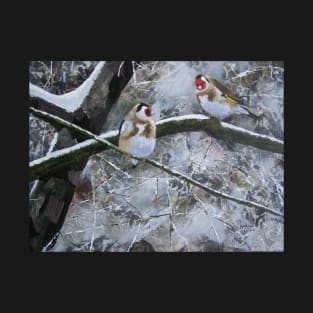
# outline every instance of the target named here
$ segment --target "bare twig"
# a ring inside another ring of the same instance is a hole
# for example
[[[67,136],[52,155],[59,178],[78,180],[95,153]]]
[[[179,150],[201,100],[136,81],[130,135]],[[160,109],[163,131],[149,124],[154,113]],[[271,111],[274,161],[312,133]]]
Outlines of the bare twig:
[[[120,76],[120,72],[123,65],[125,61],[122,61],[119,67],[117,75],[119,77]]]
[[[112,167],[116,170],[124,175],[128,178],[132,178],[132,176],[125,172],[121,169],[111,162],[105,159],[103,159],[103,161]]]
[[[134,80],[135,88],[137,88],[136,72],[135,69],[135,61],[132,61],[132,68]]]
[[[220,239],[215,228],[213,224],[211,222],[211,226],[214,232],[217,239],[218,245],[220,250],[220,245],[221,247],[220,243]]]
[[[128,253],[136,241],[138,235],[141,227],[141,223],[140,225],[139,223],[137,231],[130,245],[127,250]]]
[[[92,252],[94,250],[93,246],[94,236],[96,224],[96,219],[97,211],[95,195],[95,191],[93,188],[93,205],[92,205],[94,209],[94,219],[93,223],[92,234],[89,250],[89,252]]]
[[[172,220],[171,223],[173,227],[174,230],[181,239],[183,239],[184,243],[185,242],[187,249],[188,252],[190,252],[190,249],[189,244],[186,238],[178,232],[177,228],[173,222]]]

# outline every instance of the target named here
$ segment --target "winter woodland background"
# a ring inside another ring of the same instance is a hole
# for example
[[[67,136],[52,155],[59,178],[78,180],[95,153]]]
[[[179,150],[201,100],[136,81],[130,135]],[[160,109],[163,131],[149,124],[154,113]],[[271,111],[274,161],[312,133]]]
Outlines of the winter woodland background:
[[[90,180],[92,188],[88,193],[75,192],[63,225],[53,247],[44,247],[41,251],[58,252],[80,251],[85,252],[99,251],[112,252],[139,251],[175,252],[204,251],[284,251],[284,218],[211,195],[200,189],[143,162],[133,169],[125,156],[111,150],[105,150],[90,157],[83,171],[84,176]],[[284,70],[282,62],[262,61],[147,61],[138,63],[131,79],[112,108],[102,132],[117,130],[124,115],[138,102],[152,104],[154,121],[189,114],[204,114],[195,96],[194,79],[197,74],[208,74],[218,79],[238,95],[243,97],[246,104],[260,117],[257,121],[245,115],[234,116],[227,122],[258,133],[284,140]],[[149,158],[160,162],[208,186],[231,195],[259,203],[284,213],[284,154],[270,152],[246,145],[224,141],[212,137],[203,131],[179,133],[158,138],[154,152]],[[74,90],[86,80],[99,62],[95,61],[31,61],[29,69],[29,81],[53,94],[63,94]],[[46,156],[58,133],[53,126],[29,114],[29,157],[31,161]],[[30,197],[30,208],[43,199]],[[35,184],[33,180],[30,184],[30,193]],[[157,195],[159,202],[152,201]]]

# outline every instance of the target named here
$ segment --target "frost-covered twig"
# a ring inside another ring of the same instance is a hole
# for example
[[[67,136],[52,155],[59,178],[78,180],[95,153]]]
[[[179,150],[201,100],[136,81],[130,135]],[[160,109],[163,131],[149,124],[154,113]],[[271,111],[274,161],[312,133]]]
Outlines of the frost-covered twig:
[[[174,221],[171,221],[171,225],[172,225],[174,230],[181,239],[183,239],[184,243],[185,242],[187,249],[188,252],[190,252],[189,244],[186,238],[178,232],[177,228],[173,222]]]
[[[172,244],[172,227],[173,211],[173,207],[171,202],[171,198],[169,192],[169,180],[167,180],[167,192],[168,202],[168,206],[170,211],[169,218],[169,236],[169,243],[170,251],[174,250],[173,249]]]
[[[204,203],[199,197],[196,193],[192,192],[193,197],[199,202],[204,212],[208,217],[209,215],[209,214],[206,208],[206,205]]]
[[[96,229],[100,229],[104,227],[103,225],[99,225],[101,226],[97,226],[93,228],[89,227],[81,229],[75,230],[76,231],[71,231],[64,233],[61,234],[64,236],[67,235],[65,236],[76,234],[89,232],[93,230],[93,229],[98,230]]]
[[[128,253],[136,241],[138,235],[141,227],[141,223],[140,225],[139,223],[137,231],[130,245],[127,250]]]
[[[210,147],[211,149],[212,143],[212,138],[210,138],[210,141],[208,146],[202,158],[198,164],[194,167],[190,175],[192,177],[194,174],[197,168],[199,169],[197,170],[200,170],[202,165],[202,164],[206,158],[208,154]]]
[[[97,211],[95,195],[95,191],[93,188],[93,205],[92,205],[94,209],[93,228],[92,226],[92,235],[89,248],[89,252],[92,252],[93,250],[93,245],[95,232],[96,222]]]
[[[125,172],[121,169],[111,162],[105,159],[103,159],[103,161],[112,167],[116,170],[123,174],[124,175],[128,178],[132,178],[132,176]]]
[[[117,75],[119,77],[120,76],[120,72],[122,67],[125,62],[126,61],[122,61],[119,67]]]
[[[211,222],[211,226],[214,232],[217,239],[218,245],[220,250],[221,243],[220,245],[220,239],[216,230],[213,224]]]
[[[134,80],[135,88],[137,88],[136,72],[135,69],[135,61],[132,61],[132,68]]]
[[[235,76],[229,79],[230,80],[234,80],[240,78],[246,77],[246,76],[262,71],[266,70],[265,69],[265,67],[258,67],[252,70],[248,70],[241,72]]]
[[[167,173],[204,190],[207,192],[219,197],[221,197],[250,207],[254,207],[271,213],[283,217],[284,215],[278,211],[270,209],[260,204],[246,200],[240,199],[229,195],[206,186],[193,179],[158,162],[148,159],[146,159],[132,155],[130,157],[135,159],[141,161],[145,160],[145,162],[153,166],[158,168]],[[120,153],[120,154],[129,156],[129,153],[119,148],[108,141],[78,126],[53,115],[37,110],[31,108],[32,112],[37,114],[39,117],[43,116],[47,118],[47,120],[53,120],[54,122],[58,121],[61,125],[85,136],[93,139],[103,144],[106,148],[114,150]],[[30,163],[31,177],[34,177],[39,174],[41,174],[37,173],[45,169],[39,166],[43,164],[37,160]],[[57,160],[62,159],[62,154]]]
[[[43,247],[41,252],[46,252],[50,250],[54,245],[55,244],[57,239],[60,234],[60,232],[56,232],[56,233],[50,241]]]
[[[43,154],[44,147],[44,143],[46,134],[46,128],[47,124],[45,123],[44,122],[43,134],[42,136],[41,149],[40,153]]]

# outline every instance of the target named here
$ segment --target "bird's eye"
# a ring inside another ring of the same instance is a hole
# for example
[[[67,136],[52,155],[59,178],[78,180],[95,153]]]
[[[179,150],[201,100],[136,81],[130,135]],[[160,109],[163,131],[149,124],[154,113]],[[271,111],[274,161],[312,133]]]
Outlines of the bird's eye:
[[[198,78],[198,79],[195,80],[195,84],[197,89],[200,90],[201,90],[205,89],[206,85],[206,84],[203,80]]]
[[[149,106],[145,109],[145,113],[147,117],[151,117],[152,110],[150,106]]]

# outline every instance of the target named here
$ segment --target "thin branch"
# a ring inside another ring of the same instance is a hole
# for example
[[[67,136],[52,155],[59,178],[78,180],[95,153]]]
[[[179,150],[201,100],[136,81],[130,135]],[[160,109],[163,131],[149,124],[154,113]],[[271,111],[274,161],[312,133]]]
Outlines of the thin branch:
[[[216,230],[213,224],[212,223],[211,221],[211,226],[214,232],[217,239],[218,244],[219,248],[220,251],[221,244],[220,243],[220,239]]]
[[[220,192],[208,187],[189,177],[162,164],[156,161],[139,157],[132,155],[129,156],[135,159],[141,161],[145,160],[145,162],[153,166],[158,168],[167,173],[204,190],[207,192],[219,197],[221,197],[235,202],[241,204],[246,205],[250,207],[255,207],[273,214],[283,217],[284,215],[278,211],[268,208],[260,204],[231,196],[222,192]],[[119,148],[108,141],[76,125],[64,120],[60,118],[44,112],[30,108],[31,112],[36,113],[37,116],[46,118],[46,120],[57,122],[63,126],[81,134],[87,137],[91,138],[104,145],[106,148],[114,150],[118,152],[123,155],[129,155],[129,153]],[[31,179],[37,178],[37,177],[44,169],[40,160],[36,160],[30,163],[30,172]],[[53,162],[59,163],[61,159],[62,161],[62,154],[56,158],[52,158]]]
[[[137,231],[130,245],[127,250],[128,253],[136,241],[137,237],[139,233],[140,227],[141,229],[141,224],[139,224],[138,227]]]
[[[103,161],[112,167],[116,170],[124,175],[128,178],[132,178],[132,176],[125,172],[114,164],[105,159],[103,159]]]
[[[258,72],[263,71],[267,68],[265,67],[258,67],[252,70],[247,70],[239,73],[233,77],[228,80],[234,80],[236,79],[245,77]],[[226,70],[224,66],[225,72]],[[227,73],[228,74],[229,70]]]
[[[93,225],[92,230],[92,235],[90,244],[89,248],[89,252],[93,252],[94,250],[93,245],[95,232],[96,222],[97,211],[95,195],[95,191],[93,188],[93,203],[92,205],[94,209]]]
[[[174,230],[181,239],[183,239],[184,243],[185,242],[187,249],[188,252],[190,252],[189,244],[185,237],[179,233],[174,223],[173,222],[172,220],[171,223],[172,225]]]
[[[132,68],[134,80],[135,88],[137,88],[136,72],[135,69],[135,61],[132,61]]]
[[[118,70],[117,77],[121,76],[120,75],[120,72],[122,67],[125,62],[126,61],[122,61],[120,65]]]

